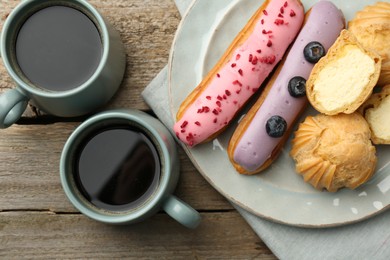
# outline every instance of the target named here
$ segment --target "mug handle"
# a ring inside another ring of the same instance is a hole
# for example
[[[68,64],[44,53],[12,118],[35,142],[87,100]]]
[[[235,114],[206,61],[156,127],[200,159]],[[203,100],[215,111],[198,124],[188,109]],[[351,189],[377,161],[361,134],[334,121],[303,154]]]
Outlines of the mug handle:
[[[16,89],[11,89],[3,93],[0,97],[0,128],[6,128],[10,126],[14,123],[21,117],[27,106],[29,98],[18,90]]]
[[[183,225],[187,227],[192,229],[196,228],[199,224],[201,220],[201,218],[200,214],[186,203],[176,197],[172,195],[165,200],[165,201],[162,206],[163,210],[169,215],[177,221]]]

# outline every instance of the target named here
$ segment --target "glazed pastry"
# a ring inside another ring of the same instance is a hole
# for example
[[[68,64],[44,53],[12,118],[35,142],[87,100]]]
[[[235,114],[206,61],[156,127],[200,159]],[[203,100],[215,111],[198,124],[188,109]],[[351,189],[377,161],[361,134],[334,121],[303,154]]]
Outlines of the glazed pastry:
[[[390,83],[390,3],[386,2],[379,2],[373,5],[367,6],[362,10],[356,13],[355,17],[349,22],[349,30],[355,35],[358,40],[365,48],[374,49],[382,56],[382,64],[381,71],[378,82],[378,85],[382,86]]]
[[[364,48],[356,39],[353,34],[344,29],[335,43],[329,50],[327,54],[314,66],[306,85],[307,97],[314,108],[320,112],[329,115],[335,115],[339,113],[352,113],[357,110],[360,105],[364,103],[372,93],[372,91],[378,80],[381,67],[381,58],[375,51]]]
[[[229,142],[228,153],[230,160],[238,172],[242,174],[255,174],[269,166],[276,158],[288,137],[295,120],[306,106],[307,102],[305,87],[306,80],[309,76],[314,65],[326,52],[334,42],[346,24],[342,13],[335,5],[328,1],[320,1],[312,7],[306,16],[304,25],[288,54],[265,88],[258,100],[241,121]]]
[[[359,109],[367,121],[370,127],[372,136],[371,135],[371,139],[374,144],[390,144],[390,85],[386,86],[378,93],[373,94]]]
[[[295,133],[290,154],[296,164],[296,171],[303,176],[304,180],[319,190],[325,189],[329,191],[334,192],[341,188],[346,187],[352,189],[356,188],[370,179],[374,172],[377,160],[375,153],[376,151],[370,140],[370,130],[366,121],[358,112],[350,114],[341,114],[333,116],[329,116],[321,114],[314,117],[308,116]]]
[[[304,16],[303,7],[299,0],[273,0],[264,2],[242,30],[236,37],[222,57],[202,81],[182,103],[177,114],[177,121],[173,128],[176,135],[183,143],[192,146],[212,139],[225,129],[232,119],[248,100],[259,88],[263,82],[283,56],[290,43],[294,40],[302,24]]]

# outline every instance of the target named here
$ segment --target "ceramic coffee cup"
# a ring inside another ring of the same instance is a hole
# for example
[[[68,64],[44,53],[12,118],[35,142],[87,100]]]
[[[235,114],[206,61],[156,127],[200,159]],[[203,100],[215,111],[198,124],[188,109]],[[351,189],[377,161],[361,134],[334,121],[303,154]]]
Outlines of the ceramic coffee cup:
[[[190,228],[194,228],[200,223],[200,214],[188,205],[173,195],[179,176],[179,162],[176,147],[174,140],[165,126],[155,118],[143,112],[136,110],[111,110],[96,115],[88,119],[77,128],[68,139],[63,149],[60,162],[60,174],[62,186],[69,200],[78,210],[87,216],[98,221],[113,224],[129,224],[138,222],[146,219],[162,209],[183,225]],[[156,153],[153,158],[153,149]]]
[[[10,13],[5,22],[1,33],[0,50],[4,65],[9,74],[16,84],[16,88],[7,91],[0,96],[0,128],[7,128],[19,119],[27,106],[28,101],[42,111],[56,116],[69,117],[84,115],[92,112],[107,102],[114,94],[118,88],[123,78],[125,67],[125,51],[118,32],[111,27],[91,4],[83,0],[30,0],[23,1]],[[44,26],[44,30],[39,30]]]

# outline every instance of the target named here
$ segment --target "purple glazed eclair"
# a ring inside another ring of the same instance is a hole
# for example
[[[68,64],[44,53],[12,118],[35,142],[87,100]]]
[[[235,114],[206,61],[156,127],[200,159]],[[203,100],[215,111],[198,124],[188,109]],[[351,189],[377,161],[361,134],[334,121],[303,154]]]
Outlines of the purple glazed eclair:
[[[316,62],[325,55],[327,51],[337,38],[345,25],[345,19],[343,13],[332,3],[328,1],[319,1],[306,14],[304,25],[291,48],[268,83],[257,101],[240,122],[229,143],[228,150],[229,159],[240,174],[255,174],[267,168],[277,157],[290,134],[294,123],[308,103],[306,96],[306,82]]]

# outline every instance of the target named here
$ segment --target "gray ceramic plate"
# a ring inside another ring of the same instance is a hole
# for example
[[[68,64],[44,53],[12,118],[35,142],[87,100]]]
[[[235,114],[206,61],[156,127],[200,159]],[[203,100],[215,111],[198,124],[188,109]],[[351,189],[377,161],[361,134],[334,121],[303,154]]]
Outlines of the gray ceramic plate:
[[[254,214],[274,221],[291,225],[311,227],[324,227],[341,225],[362,220],[390,208],[390,147],[377,147],[379,160],[376,174],[369,182],[355,190],[344,189],[334,193],[323,192],[316,190],[309,185],[303,182],[302,177],[295,173],[293,161],[288,155],[290,148],[289,141],[279,157],[268,170],[260,174],[252,176],[239,175],[230,164],[226,151],[227,144],[237,122],[233,122],[229,129],[212,142],[200,145],[190,149],[185,148],[193,163],[210,184],[228,199]],[[196,0],[192,5],[180,24],[174,41],[169,64],[169,78],[171,105],[173,118],[184,99],[197,85],[203,77],[219,58],[235,36],[254,12],[261,5],[261,1],[253,0]],[[351,19],[358,10],[362,9],[365,5],[374,3],[374,0],[340,1],[334,2],[345,14],[347,20]],[[316,1],[303,1],[306,10]],[[306,113],[314,113],[310,107]]]

